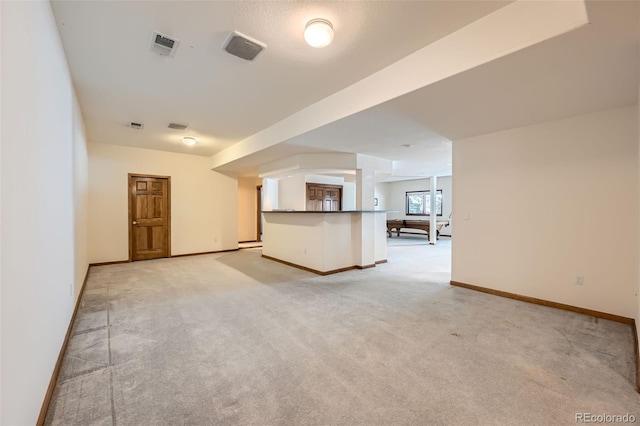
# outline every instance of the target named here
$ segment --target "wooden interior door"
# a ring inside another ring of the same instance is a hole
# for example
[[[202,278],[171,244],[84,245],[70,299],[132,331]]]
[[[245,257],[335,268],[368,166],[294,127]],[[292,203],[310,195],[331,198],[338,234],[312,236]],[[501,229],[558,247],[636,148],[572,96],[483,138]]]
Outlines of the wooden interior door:
[[[325,188],[324,206],[323,211],[337,211],[341,210],[341,188]]]
[[[341,211],[342,186],[336,185],[307,184],[307,200],[306,211]]]
[[[307,185],[307,202],[306,211],[323,211],[324,189],[314,186]]]
[[[129,174],[129,249],[131,261],[169,257],[170,253],[170,177]]]

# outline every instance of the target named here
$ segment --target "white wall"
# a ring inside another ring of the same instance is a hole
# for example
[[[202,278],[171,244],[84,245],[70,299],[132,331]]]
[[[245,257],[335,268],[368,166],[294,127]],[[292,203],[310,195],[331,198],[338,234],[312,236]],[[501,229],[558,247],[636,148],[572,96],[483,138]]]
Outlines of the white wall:
[[[88,250],[89,188],[89,177],[88,164],[87,141],[84,124],[77,99],[74,94],[73,113],[73,137],[74,141],[73,154],[73,162],[74,222],[75,264],[75,290],[74,295],[77,300],[83,283],[88,270],[89,259]]]
[[[3,403],[2,390],[2,372],[3,368],[2,357],[3,350],[2,349],[2,329],[1,325],[3,316],[2,315],[2,303],[3,298],[2,293],[2,241],[0,235],[0,425],[2,422],[2,407]],[[2,135],[0,132],[0,228],[1,230],[2,218],[2,190],[1,192],[2,182]],[[0,125],[4,116],[2,114],[2,104],[4,104],[4,98],[2,94],[2,83],[0,80]],[[0,42],[4,36],[2,29],[2,8],[0,5]],[[0,70],[2,70],[2,59],[1,48],[0,51]],[[0,71],[0,77],[2,74]]]
[[[279,209],[279,181],[276,179],[268,178],[264,178],[262,185],[262,199],[263,211],[267,211]]]
[[[628,107],[453,141],[454,191],[453,207],[456,213],[456,231],[452,255],[452,280],[634,318],[638,309],[636,294],[638,287],[638,136],[636,107]],[[584,276],[584,285],[574,285],[577,276]]]
[[[313,183],[333,185],[342,185],[344,182],[344,178],[336,176],[330,176],[311,174],[306,174],[305,177],[305,182],[309,183]]]
[[[2,97],[1,162],[1,181],[2,227],[0,250],[2,254],[0,322],[2,339],[0,373],[1,404],[0,423],[4,425],[35,424],[68,327],[75,301],[87,269],[86,245],[87,167],[85,140],[82,120],[49,2],[1,2],[2,69],[1,74]]]
[[[388,193],[389,187],[389,183],[376,183],[374,189],[374,197],[378,199],[378,204],[375,208],[375,210],[388,210],[387,205]]]
[[[89,225],[89,258],[92,263],[127,260],[129,256],[128,245],[128,173],[171,176],[171,255],[223,250],[237,248],[238,236],[238,188],[236,179],[210,170],[208,157],[204,157],[113,145],[91,143],[89,147],[90,216]]]
[[[306,210],[306,179],[304,174],[296,174],[285,178],[278,180],[278,204],[280,209],[302,210]]]
[[[637,303],[635,315],[635,321],[637,336],[636,343],[640,342],[640,262],[638,262],[638,268],[639,278],[637,287],[635,295],[636,297]],[[638,99],[636,107],[637,109],[638,115],[636,118],[639,131],[638,136],[638,151],[640,156],[640,87],[639,88]],[[638,242],[640,246],[640,223],[638,229]],[[637,371],[636,374],[639,379],[640,377],[640,371]],[[638,391],[640,391],[640,383],[635,383],[638,387]],[[640,221],[640,211],[637,219]],[[640,157],[638,159],[640,167]],[[640,181],[639,183],[639,191],[640,189]],[[640,178],[640,172],[639,174],[639,180]]]
[[[355,182],[345,182],[341,185],[343,186],[342,199],[342,210],[347,211],[356,210],[356,186]]]
[[[410,216],[406,215],[406,192],[413,191],[430,190],[430,179],[415,179],[417,180],[398,181],[379,184],[379,186],[386,187],[386,192],[382,195],[387,198],[385,202],[385,209],[395,211],[387,214],[390,219],[421,219],[428,220],[429,216],[422,217]],[[450,225],[442,228],[441,235],[452,235],[453,225],[453,221],[449,217],[452,211],[453,189],[451,176],[437,177],[437,188],[442,190],[443,198],[443,215],[436,218],[439,220],[450,220]]]

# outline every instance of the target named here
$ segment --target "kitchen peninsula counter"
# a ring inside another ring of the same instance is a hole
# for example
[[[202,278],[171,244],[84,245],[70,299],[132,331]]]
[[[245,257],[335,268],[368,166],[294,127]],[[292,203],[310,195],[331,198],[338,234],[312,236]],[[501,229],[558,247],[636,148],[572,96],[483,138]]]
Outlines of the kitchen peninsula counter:
[[[272,211],[263,211],[263,257],[324,275],[355,269],[364,269],[386,262],[386,221],[387,211],[379,210],[333,211],[322,212],[316,211],[274,210]]]

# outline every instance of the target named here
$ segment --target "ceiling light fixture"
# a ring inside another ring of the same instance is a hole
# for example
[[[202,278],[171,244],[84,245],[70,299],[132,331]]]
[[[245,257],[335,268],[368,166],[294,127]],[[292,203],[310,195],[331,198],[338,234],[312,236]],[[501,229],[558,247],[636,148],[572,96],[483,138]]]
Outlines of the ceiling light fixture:
[[[332,41],[334,37],[334,33],[332,23],[325,19],[313,19],[307,23],[304,32],[304,37],[306,42],[311,46],[315,48],[322,48],[328,46]]]
[[[196,144],[196,139],[192,137],[183,137],[182,140],[183,144],[187,145],[188,146],[192,146]]]

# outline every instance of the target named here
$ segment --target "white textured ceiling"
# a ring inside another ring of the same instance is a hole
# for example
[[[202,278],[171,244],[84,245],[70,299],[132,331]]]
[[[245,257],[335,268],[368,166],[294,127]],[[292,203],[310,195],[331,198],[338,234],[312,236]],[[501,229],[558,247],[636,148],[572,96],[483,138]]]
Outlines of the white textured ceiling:
[[[392,111],[396,115],[454,140],[602,110],[637,104],[639,68],[640,3],[636,1],[588,1],[587,6],[590,24],[582,27],[421,89],[376,107]],[[397,131],[406,126],[398,122]],[[399,133],[409,137],[410,133]]]
[[[213,1],[207,2],[173,1],[54,1],[52,5],[78,95],[90,141],[202,155],[211,155],[246,137],[398,60],[410,53],[503,6],[506,1],[378,1],[332,2]],[[227,54],[220,48],[231,30],[236,30],[267,44],[267,48],[251,63]],[[336,33],[334,43],[325,49],[313,49],[304,43],[302,33],[305,23],[313,17],[323,17],[332,21]],[[180,39],[180,44],[174,58],[162,57],[148,50],[152,30]],[[191,149],[180,144],[181,136],[195,136],[201,142]],[[188,124],[190,129],[183,131],[166,129],[170,122]],[[144,122],[145,128],[140,131],[127,128],[129,121]]]
[[[363,154],[396,161],[398,166],[395,174],[402,177],[439,175],[451,175],[452,141],[433,131],[423,121],[417,120],[400,110],[396,105],[403,102],[404,96],[324,126],[318,129],[288,140],[284,145],[294,147],[323,147],[330,150]]]
[[[639,3],[623,1],[593,1],[587,3],[590,24],[415,91],[289,140],[283,145],[315,147],[345,152],[354,152],[396,160],[396,178],[451,175],[451,141],[468,137],[601,110],[637,104],[639,65]],[[253,161],[259,163],[259,155],[253,155]]]
[[[502,6],[508,2],[473,1],[381,2],[54,2],[53,6],[83,111],[90,141],[204,155],[211,155],[370,74],[466,24]],[[258,164],[305,152],[355,152],[397,160],[397,174],[401,177],[450,174],[451,140],[636,103],[638,90],[638,1],[590,1],[586,3],[591,24],[438,82],[225,165],[219,171],[255,175]],[[220,47],[230,30],[237,30],[265,42],[269,47],[252,63],[225,54]],[[302,29],[309,18],[324,16],[334,21],[336,40],[329,48],[317,50],[303,44]],[[182,40],[174,60],[151,53],[148,46],[153,29]],[[178,140],[185,135],[194,135],[202,142],[194,148],[183,147]],[[165,128],[172,121],[191,125],[185,133]],[[130,121],[143,121],[146,129],[137,132],[124,126]]]

